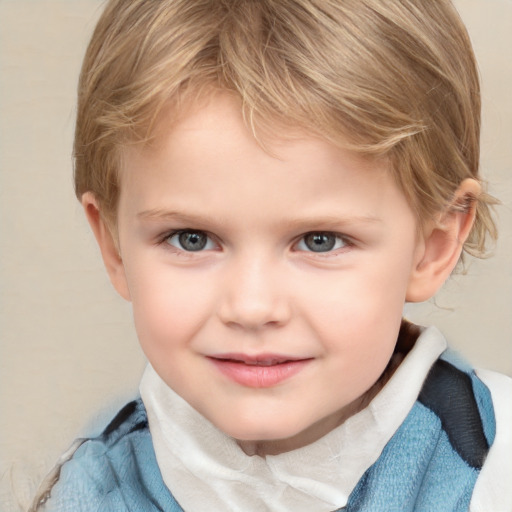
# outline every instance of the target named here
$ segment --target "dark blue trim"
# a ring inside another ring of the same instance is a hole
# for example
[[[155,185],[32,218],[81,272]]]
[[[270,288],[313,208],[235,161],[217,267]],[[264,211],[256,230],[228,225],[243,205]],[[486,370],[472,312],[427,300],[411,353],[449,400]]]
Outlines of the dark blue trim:
[[[419,396],[417,400],[439,417],[443,429],[446,433],[453,448],[464,461],[471,467],[480,470],[490,449],[485,433],[477,402],[474,395],[471,377],[466,373],[444,360],[438,360],[432,367],[426,379]]]

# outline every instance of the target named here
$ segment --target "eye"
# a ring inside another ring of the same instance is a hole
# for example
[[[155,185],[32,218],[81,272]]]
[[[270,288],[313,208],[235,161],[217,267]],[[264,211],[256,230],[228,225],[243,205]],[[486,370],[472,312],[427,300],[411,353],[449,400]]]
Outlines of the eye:
[[[206,250],[210,250],[215,248],[215,243],[209,238],[207,234],[201,231],[189,230],[181,230],[169,236],[165,239],[166,243],[181,250],[189,252],[196,252]]]
[[[297,250],[321,253],[328,252],[345,247],[350,245],[347,240],[340,236],[330,232],[311,232],[302,237],[297,245]]]

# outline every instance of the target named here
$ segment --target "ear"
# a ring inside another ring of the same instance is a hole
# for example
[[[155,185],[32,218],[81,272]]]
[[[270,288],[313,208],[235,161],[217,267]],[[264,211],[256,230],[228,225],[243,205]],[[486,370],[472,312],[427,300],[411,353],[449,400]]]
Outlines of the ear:
[[[430,224],[425,230],[422,236],[422,243],[418,243],[418,254],[410,279],[405,301],[412,302],[421,302],[429,299],[434,296],[448,278],[458,262],[465,242],[471,230],[475,219],[477,200],[481,190],[479,183],[473,179],[466,179],[460,185],[454,195],[452,202],[440,215],[438,219]]]
[[[88,221],[92,229],[99,246],[106,269],[110,279],[114,287],[121,296],[127,300],[130,300],[130,296],[125,273],[124,265],[115,239],[111,230],[105,222],[100,213],[99,207],[95,197],[91,192],[87,192],[82,195],[81,201]]]

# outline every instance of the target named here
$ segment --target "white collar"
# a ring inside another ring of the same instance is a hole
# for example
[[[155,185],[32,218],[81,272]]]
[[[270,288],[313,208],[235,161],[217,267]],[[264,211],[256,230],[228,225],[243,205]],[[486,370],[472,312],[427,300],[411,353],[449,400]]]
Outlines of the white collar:
[[[219,430],[164,383],[151,366],[147,367],[140,385],[141,396],[146,409],[157,461],[164,481],[174,497],[185,511],[240,512],[287,512],[291,510],[299,512],[328,512],[345,506],[352,491],[366,470],[377,460],[386,444],[402,423],[417,399],[423,380],[432,364],[446,348],[446,341],[436,328],[431,327],[422,332],[412,349],[390,379],[369,405],[319,440],[305,447],[277,455],[263,457],[246,455],[234,440]]]

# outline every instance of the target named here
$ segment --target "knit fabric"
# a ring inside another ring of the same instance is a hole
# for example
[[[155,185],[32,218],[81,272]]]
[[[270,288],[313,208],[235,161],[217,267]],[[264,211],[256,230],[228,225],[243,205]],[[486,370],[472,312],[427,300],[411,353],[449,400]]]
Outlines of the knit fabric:
[[[446,350],[432,366],[426,377],[417,376],[424,381],[417,399],[399,427],[391,436],[377,460],[369,466],[352,490],[346,504],[338,510],[374,512],[396,511],[445,512],[469,510],[474,488],[496,433],[495,415],[490,392],[473,371]],[[60,469],[60,478],[51,491],[51,498],[42,510],[64,512],[183,511],[165,484],[157,460],[148,424],[147,412],[141,399],[137,399],[125,406],[100,436],[85,441]],[[186,491],[193,494],[196,489],[190,488]]]

